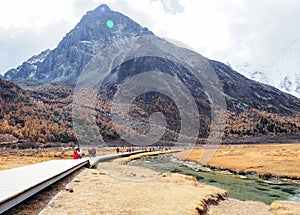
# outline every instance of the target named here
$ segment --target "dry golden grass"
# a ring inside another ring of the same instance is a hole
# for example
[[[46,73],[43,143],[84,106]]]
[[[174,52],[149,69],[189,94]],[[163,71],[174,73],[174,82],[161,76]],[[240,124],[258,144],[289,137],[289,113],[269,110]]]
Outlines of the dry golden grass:
[[[219,205],[211,206],[208,215],[264,215],[299,215],[300,209],[300,203],[296,202],[282,201],[276,201],[269,205],[263,204],[265,203],[250,201],[241,201],[233,199],[229,199],[220,203]]]
[[[50,150],[35,150],[31,149],[29,150],[7,150],[1,154],[0,161],[0,170],[9,169],[18,167],[32,164],[50,160],[65,159],[72,159],[73,153],[73,151],[69,150],[52,149]]]

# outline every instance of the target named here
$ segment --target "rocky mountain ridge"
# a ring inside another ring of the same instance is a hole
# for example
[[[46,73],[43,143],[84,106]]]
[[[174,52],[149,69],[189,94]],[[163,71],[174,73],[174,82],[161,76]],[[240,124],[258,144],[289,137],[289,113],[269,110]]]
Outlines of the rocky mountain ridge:
[[[32,57],[26,61],[22,63],[23,64],[19,66],[15,69],[12,69],[6,72],[3,77],[7,80],[11,80],[15,82],[28,81],[26,80],[38,81],[37,77],[36,77],[38,69],[52,50],[48,49],[44,51],[43,51],[39,54]]]
[[[23,63],[22,66],[7,72],[4,77],[8,80],[16,82],[29,81],[45,82],[49,83],[62,82],[75,83],[83,68],[89,61],[103,49],[115,41],[136,36],[147,35],[153,35],[153,33],[119,12],[111,11],[107,5],[101,5],[94,10],[88,12],[75,27],[68,33],[65,36],[54,50],[42,53],[43,61],[38,64],[31,62],[36,60],[34,57]]]

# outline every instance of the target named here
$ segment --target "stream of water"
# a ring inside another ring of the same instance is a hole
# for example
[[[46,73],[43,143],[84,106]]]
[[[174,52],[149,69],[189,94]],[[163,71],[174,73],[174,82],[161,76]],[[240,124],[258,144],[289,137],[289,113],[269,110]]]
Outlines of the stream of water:
[[[257,177],[249,177],[241,176],[219,171],[202,171],[192,166],[189,163],[178,161],[172,158],[172,155],[164,155],[149,157],[147,157],[129,162],[128,165],[131,165],[149,168],[161,172],[175,172],[187,175],[195,176],[199,182],[216,186],[224,189],[228,191],[228,197],[241,200],[250,200],[263,202],[269,204],[276,200],[288,200],[300,202],[300,182],[280,180],[264,180]]]

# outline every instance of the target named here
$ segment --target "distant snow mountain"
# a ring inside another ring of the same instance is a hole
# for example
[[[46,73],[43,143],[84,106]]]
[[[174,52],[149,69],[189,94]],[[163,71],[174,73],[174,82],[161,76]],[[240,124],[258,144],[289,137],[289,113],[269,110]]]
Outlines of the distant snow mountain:
[[[245,63],[234,68],[237,71],[246,77],[253,80],[269,85],[273,86],[285,92],[293,95],[300,98],[300,39],[293,42],[277,65],[274,66],[274,68],[269,68],[263,65],[256,65]]]
[[[270,71],[266,66],[260,65],[253,65],[246,63],[243,64],[238,66],[235,69],[240,73],[246,77],[253,80],[269,85],[274,86],[274,82],[272,77],[269,75],[269,71]]]
[[[280,61],[278,65],[277,71],[282,77],[282,78],[279,84],[279,88],[286,92],[290,93],[298,97],[300,97],[300,41],[299,39],[294,41],[286,52],[282,59]]]

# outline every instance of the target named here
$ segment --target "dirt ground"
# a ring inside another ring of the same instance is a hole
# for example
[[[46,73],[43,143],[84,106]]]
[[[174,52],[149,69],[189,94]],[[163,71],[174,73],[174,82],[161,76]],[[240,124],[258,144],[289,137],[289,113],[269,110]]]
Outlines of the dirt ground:
[[[222,146],[218,147],[216,151],[207,163],[205,163],[206,166],[215,167],[219,169],[228,169],[240,173],[257,173],[263,176],[276,176],[296,179],[300,179],[300,144],[265,144],[261,145],[240,145]],[[175,154],[174,156],[179,159],[188,160],[196,162],[199,162],[205,151],[203,148],[196,148],[190,151],[185,151]]]
[[[148,214],[155,215],[182,214],[186,215],[191,214],[205,214],[209,202],[213,203],[225,199],[227,195],[226,191],[216,187],[198,183],[194,177],[168,173],[164,174],[158,173],[152,170],[138,167],[122,165],[129,159],[125,158],[99,164],[98,169],[87,169],[82,172],[62,191],[56,196],[40,214],[42,215],[63,214],[102,214],[115,215],[120,214],[125,215]]]
[[[299,215],[300,213],[300,203],[285,201],[277,201],[273,202],[270,206],[264,204],[264,203],[252,201],[241,201],[233,199],[229,199],[229,200],[224,201],[217,205],[211,205],[209,211],[208,210],[208,215]]]

